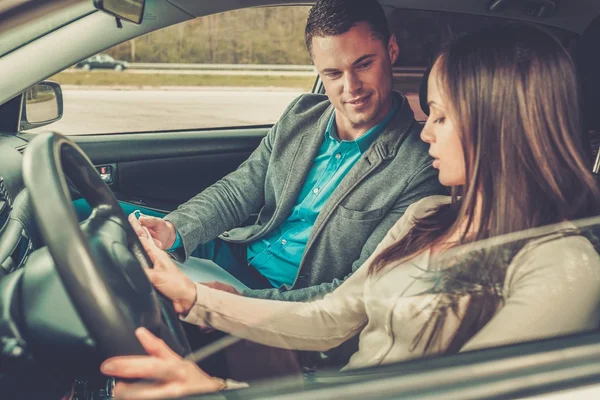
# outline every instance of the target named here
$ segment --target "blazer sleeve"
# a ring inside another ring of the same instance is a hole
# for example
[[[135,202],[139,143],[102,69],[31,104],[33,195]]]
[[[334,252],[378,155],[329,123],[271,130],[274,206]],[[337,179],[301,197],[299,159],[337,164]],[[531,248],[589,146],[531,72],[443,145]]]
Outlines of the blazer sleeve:
[[[173,253],[176,259],[183,261],[188,258],[198,245],[210,241],[225,231],[238,226],[248,219],[253,212],[257,212],[264,203],[264,187],[270,158],[277,133],[282,121],[294,106],[303,97],[300,96],[288,106],[280,120],[271,128],[258,147],[240,167],[180,206],[163,219],[172,222],[181,237],[183,246]]]
[[[254,342],[280,348],[323,351],[336,346],[354,335],[366,325],[367,319],[364,304],[363,289],[367,276],[366,269],[362,273],[356,274],[331,294],[320,300],[306,303],[277,301],[244,297],[212,289],[197,283],[197,296],[195,304],[186,317],[181,317],[183,321],[205,327],[211,327]]]

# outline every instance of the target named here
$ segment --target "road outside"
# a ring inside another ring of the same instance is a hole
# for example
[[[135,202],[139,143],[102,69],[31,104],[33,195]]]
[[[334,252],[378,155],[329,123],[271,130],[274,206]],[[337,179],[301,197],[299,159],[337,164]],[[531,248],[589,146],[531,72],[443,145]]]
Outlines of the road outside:
[[[300,90],[288,89],[218,88],[192,88],[188,89],[176,88],[165,90],[150,89],[146,90],[87,89],[81,88],[73,89],[66,87],[63,89],[64,113],[62,120],[30,132],[51,130],[67,135],[95,134],[179,130],[271,124],[275,123],[290,102],[303,92]],[[418,95],[409,93],[409,100],[414,109],[419,110]],[[425,117],[420,113],[419,117],[422,121]]]
[[[242,89],[198,90],[178,90],[130,90],[90,89],[64,90],[64,115],[61,120],[35,131],[52,130],[68,135],[157,131],[268,124],[275,122],[289,103],[303,92],[299,91],[275,91]]]

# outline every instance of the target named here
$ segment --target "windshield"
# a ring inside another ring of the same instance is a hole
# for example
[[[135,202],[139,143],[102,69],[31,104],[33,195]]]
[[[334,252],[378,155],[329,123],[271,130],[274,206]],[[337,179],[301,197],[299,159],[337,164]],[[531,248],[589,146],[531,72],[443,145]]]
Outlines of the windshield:
[[[0,32],[0,57],[5,55],[30,42],[39,37],[43,36],[56,29],[95,10],[91,1],[89,2],[82,2],[74,6],[68,7],[66,9],[50,14],[43,18],[36,21],[5,32]]]

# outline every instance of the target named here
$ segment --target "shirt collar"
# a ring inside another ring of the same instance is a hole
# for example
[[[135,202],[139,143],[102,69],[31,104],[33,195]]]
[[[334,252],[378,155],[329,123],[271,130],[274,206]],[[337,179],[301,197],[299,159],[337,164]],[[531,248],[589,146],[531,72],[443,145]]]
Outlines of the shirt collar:
[[[361,153],[364,153],[378,137],[395,115],[398,110],[397,100],[392,96],[393,103],[392,107],[383,120],[363,134],[363,135],[353,141],[340,140],[337,131],[335,120],[336,111],[334,110],[329,120],[325,134],[327,139],[343,143],[355,143],[359,149]]]

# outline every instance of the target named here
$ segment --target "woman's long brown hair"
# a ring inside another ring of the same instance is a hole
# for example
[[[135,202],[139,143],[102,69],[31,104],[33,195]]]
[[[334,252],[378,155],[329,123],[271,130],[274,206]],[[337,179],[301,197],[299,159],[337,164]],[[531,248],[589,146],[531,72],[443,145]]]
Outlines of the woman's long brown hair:
[[[405,261],[446,240],[452,232],[463,232],[454,246],[546,225],[598,215],[600,197],[582,141],[580,101],[574,65],[568,53],[553,36],[533,26],[513,24],[508,26],[496,26],[458,38],[438,57],[440,86],[460,136],[465,155],[466,185],[452,190],[455,194],[451,203],[439,207],[427,216],[418,220],[410,232],[398,242],[385,250],[375,259],[370,272],[377,273],[393,262]],[[431,347],[439,337],[448,313],[457,311],[457,301],[464,293],[472,296],[457,333],[448,351],[456,351],[493,316],[503,299],[500,292],[508,265],[516,253],[525,243],[521,241],[508,246],[488,249],[460,260],[450,268],[445,269],[435,278],[432,293],[443,293],[429,323],[415,340],[426,340],[426,349]],[[475,217],[477,206],[480,213]]]

